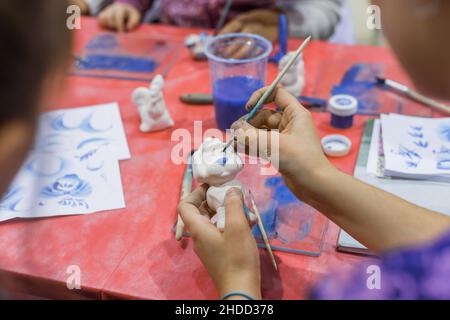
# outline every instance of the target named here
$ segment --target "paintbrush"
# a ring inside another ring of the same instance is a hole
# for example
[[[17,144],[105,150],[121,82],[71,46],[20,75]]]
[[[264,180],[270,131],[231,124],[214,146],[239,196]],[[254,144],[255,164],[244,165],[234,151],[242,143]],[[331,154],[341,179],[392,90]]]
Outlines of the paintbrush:
[[[187,157],[188,161],[184,174],[183,178],[181,191],[180,196],[180,200],[183,200],[186,196],[190,194],[191,190],[193,177],[192,172],[192,156],[195,151],[195,150],[190,153],[191,154]],[[184,222],[182,219],[180,214],[178,214],[178,216],[175,235],[176,233],[176,240],[179,241],[182,239],[183,235],[184,226]]]
[[[218,34],[223,27],[228,16],[233,0],[227,0],[227,1],[223,10],[219,21],[215,29],[214,35],[218,35]]]
[[[296,51],[296,52],[284,68],[280,72],[276,78],[265,92],[258,101],[254,108],[249,112],[245,119],[248,123],[254,116],[263,106],[268,97],[271,95],[278,84],[303,51],[310,41],[312,36],[307,37]],[[224,153],[228,147],[233,143],[234,139],[230,139],[230,140],[226,145],[223,150]]]
[[[271,247],[262,221],[261,216],[258,209],[257,209],[255,201],[253,195],[249,189],[249,192],[250,198],[255,215],[256,214],[258,221],[258,226],[263,239],[265,245],[272,262],[273,265],[276,271],[278,271],[278,267]]]
[[[436,101],[419,93],[404,85],[395,81],[379,77],[376,77],[378,83],[387,87],[393,90],[401,93],[408,97],[421,103],[429,107],[437,110],[444,113],[450,114],[450,106],[444,104]]]

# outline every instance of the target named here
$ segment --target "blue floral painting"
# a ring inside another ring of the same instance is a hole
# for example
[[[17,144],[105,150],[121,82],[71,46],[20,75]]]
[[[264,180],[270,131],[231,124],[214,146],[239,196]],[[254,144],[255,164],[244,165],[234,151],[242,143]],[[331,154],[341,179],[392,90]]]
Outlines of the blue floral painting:
[[[58,203],[61,205],[66,206],[76,207],[81,206],[88,208],[88,204],[83,199],[79,199],[89,196],[92,192],[92,189],[90,185],[87,181],[82,180],[77,174],[68,174],[58,179],[50,185],[44,188],[41,193],[42,196],[48,198],[56,198],[63,197]]]

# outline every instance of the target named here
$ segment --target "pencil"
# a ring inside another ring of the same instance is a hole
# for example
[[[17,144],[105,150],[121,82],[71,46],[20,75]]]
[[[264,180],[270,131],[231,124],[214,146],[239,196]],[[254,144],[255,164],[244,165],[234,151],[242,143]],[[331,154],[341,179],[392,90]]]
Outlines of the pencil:
[[[214,35],[218,35],[218,34],[223,27],[227,18],[231,7],[233,2],[233,0],[227,0],[227,1],[220,17],[220,19],[215,29]]]
[[[253,209],[255,214],[256,214],[258,221],[258,226],[263,239],[265,245],[272,262],[273,265],[276,271],[278,271],[278,267],[271,247],[262,221],[261,216],[258,209],[257,209],[255,201],[253,195],[249,189],[249,193]]]
[[[192,156],[193,152],[191,152],[191,153],[188,157],[188,161],[185,172],[183,178],[182,186],[180,196],[180,200],[183,200],[191,191],[193,177],[192,174]],[[183,238],[184,225],[185,227],[184,222],[181,217],[179,213],[178,215],[176,229],[176,240],[179,241]]]

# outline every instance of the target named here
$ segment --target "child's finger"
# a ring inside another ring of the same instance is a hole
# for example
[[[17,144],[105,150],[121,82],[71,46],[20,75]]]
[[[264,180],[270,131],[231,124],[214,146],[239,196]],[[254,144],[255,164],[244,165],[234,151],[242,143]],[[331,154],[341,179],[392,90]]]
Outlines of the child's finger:
[[[251,156],[256,157],[262,158],[268,160],[271,156],[273,147],[277,148],[277,146],[279,139],[279,132],[264,129],[260,129],[256,128],[244,120],[243,122],[239,123],[239,127],[236,126],[234,129],[234,134],[237,146],[237,152],[241,153],[242,152]]]
[[[246,217],[244,212],[242,191],[237,188],[232,188],[227,192],[224,205],[225,205],[225,233],[234,234],[241,234],[241,233],[249,230],[249,224]]]
[[[125,30],[125,23],[126,21],[127,11],[123,10],[117,10],[115,11],[114,20],[114,24],[116,28],[119,32],[124,32]]]
[[[188,195],[183,199],[182,198],[182,202],[189,203],[193,205],[198,208],[206,199],[206,193],[209,187],[207,184],[203,184]]]
[[[183,220],[188,230],[195,235],[199,235],[206,228],[215,227],[210,223],[209,218],[205,216],[200,213],[199,208],[204,200],[205,200],[207,187],[206,185],[203,185],[183,199],[179,204],[177,209]]]
[[[107,20],[108,20],[107,24],[110,29],[116,29],[115,22],[115,12],[114,10],[110,10],[108,14]]]
[[[219,35],[230,33],[235,33],[240,31],[242,27],[242,22],[238,19],[234,19],[228,23],[220,30]]]
[[[140,13],[136,10],[130,10],[127,23],[127,30],[130,31],[134,29],[139,25],[141,18]]]
[[[285,110],[289,106],[296,105],[294,106],[299,106],[303,108],[297,99],[297,98],[292,95],[282,87],[276,87],[266,100],[264,104],[275,102],[276,104],[281,110]],[[246,109],[249,111],[255,107],[258,101],[262,96],[270,87],[265,87],[258,90],[253,94],[249,100],[246,105]]]
[[[256,128],[273,129],[278,129],[282,116],[282,114],[273,110],[267,109],[263,109],[255,114],[255,116],[251,119],[250,124]]]

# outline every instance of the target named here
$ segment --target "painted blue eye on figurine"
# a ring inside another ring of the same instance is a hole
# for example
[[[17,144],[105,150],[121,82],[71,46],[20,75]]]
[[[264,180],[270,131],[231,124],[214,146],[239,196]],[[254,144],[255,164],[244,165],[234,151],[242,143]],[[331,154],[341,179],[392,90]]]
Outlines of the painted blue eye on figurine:
[[[227,157],[225,156],[221,158],[216,161],[216,164],[221,164],[219,165],[225,166],[227,162]]]

